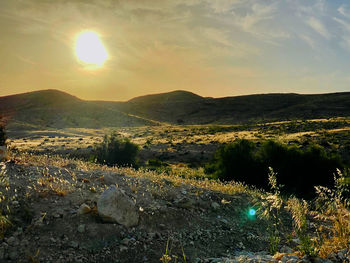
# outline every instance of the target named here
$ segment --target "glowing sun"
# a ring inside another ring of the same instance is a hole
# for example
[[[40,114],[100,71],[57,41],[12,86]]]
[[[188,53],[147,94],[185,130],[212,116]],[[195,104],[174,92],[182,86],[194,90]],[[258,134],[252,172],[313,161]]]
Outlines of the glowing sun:
[[[99,38],[98,34],[92,31],[84,31],[78,35],[76,40],[75,47],[75,53],[78,59],[78,61],[88,66],[98,67],[102,66],[104,62],[108,59],[108,54],[103,44]]]

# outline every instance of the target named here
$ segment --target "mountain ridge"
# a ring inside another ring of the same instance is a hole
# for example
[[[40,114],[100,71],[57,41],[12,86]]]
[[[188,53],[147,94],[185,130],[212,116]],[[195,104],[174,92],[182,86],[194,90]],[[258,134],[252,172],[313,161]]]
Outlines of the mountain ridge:
[[[292,119],[305,119],[350,116],[350,92],[341,92],[321,94],[273,93],[236,96],[217,98],[203,97],[189,91],[179,90],[163,93],[140,96],[124,102],[112,101],[92,101],[84,100],[59,90],[49,89],[0,97],[0,116],[8,118],[10,126],[21,123],[40,127],[67,128],[81,127],[94,128],[129,126],[158,125],[163,123],[172,124],[233,124],[266,121],[278,121]]]

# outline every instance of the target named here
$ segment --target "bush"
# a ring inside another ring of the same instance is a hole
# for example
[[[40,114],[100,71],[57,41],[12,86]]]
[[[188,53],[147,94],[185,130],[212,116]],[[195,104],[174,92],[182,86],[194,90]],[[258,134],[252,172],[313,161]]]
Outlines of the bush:
[[[257,158],[256,151],[256,147],[254,143],[247,140],[240,139],[232,143],[224,146],[218,149],[214,156],[213,160],[205,166],[205,171],[212,174],[216,177],[222,180],[227,181],[234,180],[244,182],[250,184],[261,185],[264,181],[264,174],[261,174],[261,166]]]
[[[109,166],[119,165],[120,166],[137,166],[137,155],[139,151],[139,146],[131,142],[128,138],[123,138],[114,133],[109,136],[105,135],[103,142],[96,146],[94,158],[98,163],[105,164]]]
[[[206,167],[206,172],[214,174],[218,178],[227,181],[233,180],[243,182],[267,189],[266,178],[268,171],[268,167],[272,167],[278,175],[278,179],[281,184],[285,186],[284,190],[302,197],[308,198],[312,197],[313,189],[314,185],[331,185],[333,180],[333,173],[336,172],[336,168],[345,168],[337,155],[327,154],[324,149],[317,145],[311,145],[304,149],[297,148],[296,146],[288,146],[277,142],[271,141],[265,142],[259,148],[252,142],[245,140],[239,140],[231,144],[224,146],[218,150],[213,159]]]
[[[7,136],[6,135],[5,128],[2,126],[0,126],[0,146],[2,146],[6,145]]]

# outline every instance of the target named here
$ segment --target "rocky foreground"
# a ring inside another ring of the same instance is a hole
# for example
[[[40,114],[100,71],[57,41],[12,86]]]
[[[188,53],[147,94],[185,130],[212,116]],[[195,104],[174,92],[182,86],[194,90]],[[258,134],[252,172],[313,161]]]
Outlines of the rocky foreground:
[[[292,230],[286,226],[286,239],[281,241],[280,252],[273,256],[267,252],[269,245],[266,222],[254,215],[250,216],[246,212],[255,205],[252,194],[238,191],[232,194],[225,194],[221,192],[193,186],[178,178],[174,180],[161,176],[144,176],[140,173],[126,169],[85,168],[66,160],[59,165],[44,165],[26,160],[14,158],[11,162],[1,163],[0,170],[2,199],[0,203],[2,211],[0,225],[3,236],[0,240],[0,262],[162,262],[237,262],[349,262],[349,252],[345,249],[331,255],[327,259],[303,257],[295,251],[299,241],[295,238],[287,238],[287,234]],[[286,219],[285,225],[291,227],[291,223]]]

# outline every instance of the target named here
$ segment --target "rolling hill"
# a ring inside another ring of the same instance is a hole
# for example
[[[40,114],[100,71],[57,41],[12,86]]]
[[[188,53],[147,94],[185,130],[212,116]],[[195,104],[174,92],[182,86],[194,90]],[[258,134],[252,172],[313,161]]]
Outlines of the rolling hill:
[[[43,90],[39,91],[2,97],[0,97],[0,116],[4,117],[8,122],[8,128],[12,129],[65,128],[79,127],[84,128],[97,128],[106,127],[129,126],[154,125],[156,123],[121,112],[115,108],[111,109],[106,105],[97,104],[93,102],[81,100],[69,94],[56,90]]]
[[[204,98],[189,92],[181,91],[176,91],[168,93],[144,96],[133,99],[125,103],[121,103],[117,105],[118,109],[124,112],[133,114],[155,120],[165,122],[187,124],[228,124],[243,123],[261,121],[278,121],[298,118],[303,119],[326,118],[338,116],[350,116],[350,93],[339,93],[310,95],[290,94],[265,94],[242,96],[218,98]]]
[[[137,97],[125,102],[93,101],[86,101],[57,90],[43,90],[22,94],[0,97],[0,115],[8,120],[8,127],[12,129],[18,128],[25,129],[52,128],[95,128],[129,126],[157,125],[162,123],[177,124],[232,124],[262,121],[275,121],[295,119],[304,119],[325,118],[341,116],[350,116],[350,92],[340,93],[307,95],[293,94],[265,94],[218,98],[211,98],[203,97],[187,91],[178,91]]]

